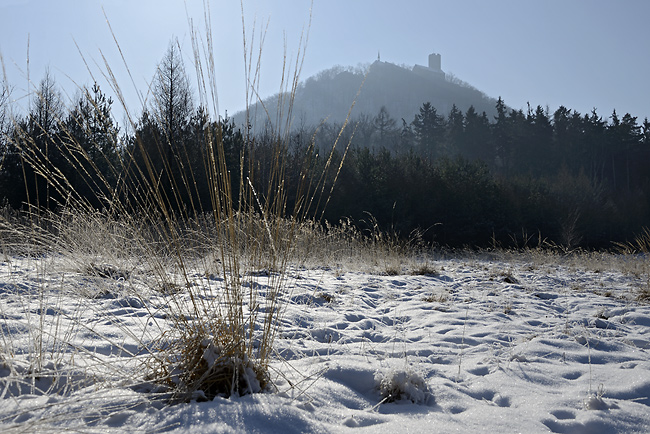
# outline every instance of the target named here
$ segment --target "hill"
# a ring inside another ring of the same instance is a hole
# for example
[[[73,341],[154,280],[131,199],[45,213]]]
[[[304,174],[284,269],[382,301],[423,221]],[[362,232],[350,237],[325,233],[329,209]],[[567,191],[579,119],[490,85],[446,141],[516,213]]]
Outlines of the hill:
[[[444,73],[440,68],[439,55],[431,54],[429,66],[416,65],[412,67],[398,65],[378,60],[365,67],[348,67],[336,66],[312,76],[300,84],[296,92],[292,113],[292,127],[317,125],[326,119],[330,124],[343,122],[360,88],[361,89],[352,113],[353,119],[363,115],[375,116],[384,105],[392,118],[411,122],[423,103],[430,102],[440,114],[447,115],[454,104],[464,113],[471,105],[480,113],[484,111],[490,116],[494,114],[496,101],[468,84],[457,79],[452,75]],[[251,107],[251,123],[257,128],[264,125],[269,116],[275,126],[278,118],[277,108],[279,95],[277,94]],[[237,124],[244,124],[244,113],[237,113],[234,118]]]

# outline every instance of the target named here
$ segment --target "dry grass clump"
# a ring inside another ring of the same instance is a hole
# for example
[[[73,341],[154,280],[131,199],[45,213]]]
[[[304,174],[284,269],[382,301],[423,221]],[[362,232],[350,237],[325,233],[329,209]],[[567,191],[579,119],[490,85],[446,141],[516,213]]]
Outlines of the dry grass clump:
[[[313,221],[306,222],[301,231],[301,239],[310,242],[298,243],[302,246],[309,246],[310,260],[309,265],[317,267],[327,263],[327,266],[346,270],[364,271],[372,273],[394,276],[404,274],[436,275],[437,271],[430,261],[431,254],[430,247],[424,240],[422,232],[414,231],[406,240],[393,231],[382,230],[376,220],[371,217],[367,220],[356,223],[346,218],[335,224],[326,221],[321,225]]]
[[[386,372],[377,372],[375,375],[376,386],[382,398],[382,403],[389,403],[401,400],[409,400],[414,403],[419,404],[426,404],[431,402],[432,398],[427,382],[419,373],[415,372],[411,369],[405,370],[390,370]]]
[[[615,243],[616,246],[621,253],[626,254],[646,254],[650,253],[650,228],[644,227],[641,232],[641,233],[636,236],[634,240],[626,243]]]
[[[193,400],[211,400],[217,396],[241,395],[260,392],[267,389],[270,383],[267,367],[248,356],[245,342],[232,341],[233,331],[217,328],[224,327],[223,323],[201,319],[191,319],[186,317],[178,320],[188,326],[184,331],[174,327],[175,338],[167,338],[163,341],[167,346],[148,362],[149,379],[170,392],[169,401],[173,402]],[[217,329],[205,329],[212,326]]]
[[[648,303],[650,302],[650,281],[646,283],[646,285],[641,288],[640,289],[637,298],[638,300],[643,302]]]
[[[450,296],[446,293],[431,293],[423,298],[423,301],[430,303],[444,303],[448,301]]]
[[[415,275],[438,276],[440,273],[434,265],[428,261],[416,264],[411,270],[411,275]]]

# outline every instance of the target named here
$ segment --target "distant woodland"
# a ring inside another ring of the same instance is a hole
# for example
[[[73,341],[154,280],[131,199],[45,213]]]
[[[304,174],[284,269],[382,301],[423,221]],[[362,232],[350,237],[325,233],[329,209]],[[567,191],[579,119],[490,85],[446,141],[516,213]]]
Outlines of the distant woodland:
[[[368,212],[386,228],[406,234],[417,228],[426,230],[425,236],[446,246],[517,246],[546,243],[567,247],[609,248],[613,241],[621,242],[631,238],[650,222],[650,124],[646,118],[641,125],[630,113],[620,116],[614,111],[606,120],[595,111],[584,115],[563,106],[551,113],[539,106],[525,111],[508,109],[500,98],[496,105],[497,115],[491,118],[470,108],[464,113],[454,107],[449,113],[441,114],[429,103],[424,103],[411,122],[398,122],[382,109],[375,117],[358,120],[352,142],[354,147],[347,157],[326,215],[333,220],[345,214],[359,221]],[[330,143],[337,128],[325,128],[317,134],[317,143]]]
[[[179,214],[207,212],[213,202],[204,158],[212,152],[224,152],[233,190],[232,199],[236,200],[239,180],[246,180],[253,169],[276,164],[280,148],[290,192],[298,190],[306,166],[316,173],[326,165],[337,169],[328,172],[317,215],[334,225],[346,218],[366,230],[384,230],[406,239],[416,233],[427,241],[450,247],[522,246],[543,243],[571,248],[612,249],[613,243],[628,241],[650,224],[650,123],[628,114],[579,113],[563,105],[553,111],[538,105],[523,110],[510,109],[500,97],[488,113],[465,101],[463,110],[452,104],[449,110],[439,111],[433,100],[416,104],[413,118],[394,118],[386,106],[355,115],[344,129],[340,121],[316,123],[295,122],[281,144],[269,129],[259,128],[252,136],[231,119],[211,119],[196,102],[179,54],[172,46],[159,67],[152,89],[155,103],[146,108],[129,128],[122,129],[112,117],[113,102],[98,85],[83,90],[72,104],[65,105],[53,76],[46,74],[34,95],[27,114],[10,116],[10,92],[5,88],[0,96],[0,199],[6,208],[21,209],[28,203],[55,210],[69,200],[55,182],[68,183],[96,209],[110,208],[110,195],[131,193],[127,200],[146,200],[123,186],[154,181]],[[268,180],[252,176],[261,195]],[[33,164],[45,156],[46,166]],[[317,149],[317,156],[310,157],[309,149]],[[336,142],[332,160],[327,157]]]

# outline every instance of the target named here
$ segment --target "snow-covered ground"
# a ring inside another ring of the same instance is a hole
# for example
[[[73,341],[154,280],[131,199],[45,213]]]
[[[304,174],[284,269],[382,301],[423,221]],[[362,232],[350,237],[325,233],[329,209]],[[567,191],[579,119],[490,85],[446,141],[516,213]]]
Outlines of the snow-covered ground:
[[[649,286],[647,274],[554,262],[542,263],[480,259],[444,259],[433,262],[437,275],[383,275],[343,268],[290,268],[281,328],[270,372],[277,391],[169,406],[130,386],[129,375],[143,369],[142,344],[154,340],[167,325],[163,307],[169,294],[153,291],[145,273],[107,277],[93,276],[60,257],[29,258],[7,257],[0,265],[0,431],[165,432],[189,433],[238,432],[463,432],[650,433],[650,306],[635,299],[642,288]],[[195,274],[196,285],[218,291],[221,279]],[[255,278],[261,290],[269,277],[260,272]]]

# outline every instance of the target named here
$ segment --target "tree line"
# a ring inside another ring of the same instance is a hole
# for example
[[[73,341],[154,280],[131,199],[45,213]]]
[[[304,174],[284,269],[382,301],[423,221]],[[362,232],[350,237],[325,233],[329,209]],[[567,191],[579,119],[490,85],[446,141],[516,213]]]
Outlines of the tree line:
[[[97,84],[82,88],[71,106],[67,108],[52,75],[47,72],[33,93],[27,115],[9,117],[9,90],[5,85],[0,102],[1,123],[0,201],[13,208],[35,207],[55,210],[69,203],[72,195],[92,208],[109,210],[118,195],[122,204],[132,201],[144,202],[153,206],[162,199],[171,210],[188,214],[207,211],[211,199],[207,154],[222,151],[229,155],[229,170],[237,171],[240,154],[244,149],[242,132],[228,119],[211,120],[205,109],[194,104],[194,96],[177,43],[172,43],[158,67],[151,86],[152,99],[137,118],[129,121],[129,131],[122,131],[112,116],[113,101]],[[218,142],[220,149],[207,150]]]
[[[317,201],[317,207],[327,203],[323,217],[333,222],[348,217],[362,225],[365,220],[404,237],[419,228],[428,240],[449,246],[519,245],[543,240],[569,247],[606,248],[632,237],[650,223],[650,124],[646,118],[641,124],[629,113],[621,117],[615,111],[605,119],[594,110],[584,115],[562,106],[552,113],[540,106],[523,110],[509,109],[500,97],[496,104],[496,116],[490,116],[471,107],[463,113],[454,106],[448,114],[439,113],[431,102],[423,103],[413,120],[395,120],[383,106],[376,115],[361,114],[346,127],[330,124],[295,128],[284,144],[268,131],[252,136],[228,119],[211,119],[206,110],[197,106],[177,44],[171,44],[152,81],[152,101],[125,132],[112,118],[112,101],[97,84],[83,89],[70,107],[66,106],[50,73],[41,80],[25,116],[9,117],[9,88],[0,91],[0,200],[15,209],[30,204],[54,210],[67,203],[71,191],[94,208],[110,208],[116,194],[125,202],[167,203],[172,210],[187,215],[210,211],[216,191],[229,190],[231,200],[238,199],[241,182],[251,179],[260,195],[273,195],[263,187],[272,183],[262,175],[281,157],[289,191],[299,191],[306,166],[317,173],[325,167],[342,167],[327,174],[320,193],[332,191],[330,200]],[[215,189],[207,160],[221,152],[231,182]],[[287,200],[287,208],[305,199],[296,194]],[[329,159],[329,150],[338,139],[339,146]]]
[[[479,114],[471,106],[464,114],[454,106],[447,115],[439,113],[431,103],[424,103],[412,122],[394,120],[383,106],[374,117],[363,115],[356,119],[356,130],[347,137],[355,147],[348,157],[337,187],[344,192],[333,199],[330,217],[343,213],[361,220],[367,211],[387,227],[406,235],[415,228],[428,229],[429,238],[446,245],[488,246],[495,243],[502,245],[547,242],[570,247],[609,248],[613,241],[622,242],[628,240],[650,223],[650,124],[647,118],[640,124],[634,116],[627,114],[621,117],[614,111],[606,120],[594,110],[584,115],[562,106],[552,113],[540,106],[526,110],[509,109],[500,97],[496,104],[496,115],[491,118],[484,112]],[[338,126],[326,127],[316,133],[317,141],[323,144],[331,142]]]

